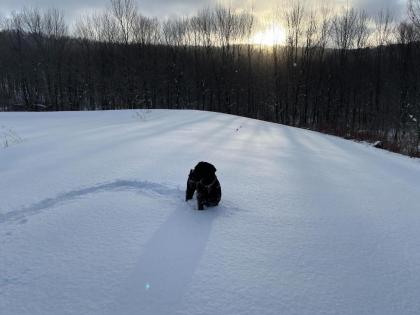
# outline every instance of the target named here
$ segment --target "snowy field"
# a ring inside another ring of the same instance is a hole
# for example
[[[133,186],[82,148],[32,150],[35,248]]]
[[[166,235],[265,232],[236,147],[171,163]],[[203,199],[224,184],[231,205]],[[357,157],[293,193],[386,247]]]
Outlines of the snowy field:
[[[67,112],[55,113],[0,113],[0,314],[227,314],[420,314],[420,161],[319,133],[233,116],[206,112],[157,110],[152,111]],[[184,192],[188,171],[200,160],[209,161],[217,167],[223,194],[219,207],[203,211],[195,211],[195,202],[184,202]]]

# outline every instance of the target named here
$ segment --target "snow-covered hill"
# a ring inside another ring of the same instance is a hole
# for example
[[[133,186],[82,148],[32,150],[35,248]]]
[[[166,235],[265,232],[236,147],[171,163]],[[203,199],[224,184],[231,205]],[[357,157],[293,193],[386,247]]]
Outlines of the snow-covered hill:
[[[157,110],[153,111],[129,111],[50,113],[0,113],[0,125],[18,140],[10,142],[7,148],[0,147],[0,314],[369,314],[420,314],[420,161],[326,135],[234,116],[206,112]],[[219,207],[205,211],[196,211],[194,202],[184,203],[184,190],[188,171],[200,160],[213,162],[224,193]]]

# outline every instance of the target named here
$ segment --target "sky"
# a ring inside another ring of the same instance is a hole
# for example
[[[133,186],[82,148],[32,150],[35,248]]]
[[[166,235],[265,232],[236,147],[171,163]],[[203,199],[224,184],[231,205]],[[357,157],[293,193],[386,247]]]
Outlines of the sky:
[[[183,0],[136,0],[139,10],[143,15],[150,16],[156,16],[160,18],[175,16],[180,16],[191,15],[203,8],[216,5],[218,3],[224,3],[236,8],[253,8],[254,12],[259,15],[267,14],[279,7],[283,7],[285,3],[290,3],[290,1],[282,0]],[[73,21],[76,17],[85,12],[89,12],[103,9],[109,6],[109,0],[7,0],[0,0],[0,15],[6,15],[14,10],[19,10],[24,7],[36,7],[41,9],[54,7],[64,11],[66,18],[69,22]],[[327,0],[330,2],[329,6],[333,6],[342,7],[349,3],[355,7],[362,8],[371,13],[375,13],[382,8],[390,10],[396,18],[403,16],[405,13],[406,0]],[[320,3],[325,4],[326,0],[303,0],[302,2],[308,7]]]

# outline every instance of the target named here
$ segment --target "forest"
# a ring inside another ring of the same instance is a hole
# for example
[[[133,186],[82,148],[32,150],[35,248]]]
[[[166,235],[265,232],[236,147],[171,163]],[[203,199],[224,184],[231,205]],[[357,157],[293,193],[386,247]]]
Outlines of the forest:
[[[397,20],[388,10],[380,10],[374,16],[358,9],[347,7],[337,10],[323,8],[311,9],[298,2],[268,18],[260,18],[251,10],[239,11],[223,6],[202,9],[193,16],[161,19],[144,16],[133,0],[111,0],[107,11],[81,15],[73,25],[67,25],[64,12],[52,8],[47,10],[24,8],[3,18],[0,23],[0,111],[62,111],[155,108],[208,110],[232,114],[314,130],[347,138],[374,143],[379,147],[413,156],[420,156],[420,0],[409,0],[406,17]],[[266,45],[252,42],[256,32],[263,26],[281,25],[284,32],[284,41]]]

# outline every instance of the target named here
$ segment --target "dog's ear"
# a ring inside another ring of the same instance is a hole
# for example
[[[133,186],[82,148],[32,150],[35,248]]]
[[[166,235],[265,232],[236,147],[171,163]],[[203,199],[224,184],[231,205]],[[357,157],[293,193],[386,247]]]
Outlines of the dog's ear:
[[[217,171],[215,167],[210,163],[206,162],[203,162],[203,165],[205,169],[207,174],[215,174],[216,170]]]
[[[196,165],[194,169],[194,173],[199,177],[201,178],[205,172],[206,170],[206,162],[200,161],[202,162],[200,162]]]
[[[189,175],[189,179],[196,181],[197,180],[200,178],[200,174],[196,171],[198,170],[192,169],[191,168]]]
[[[211,164],[209,162],[209,169],[212,173],[216,173],[217,169]]]

